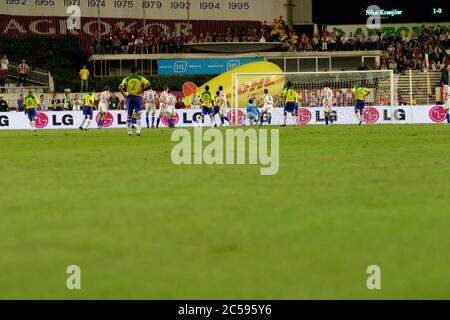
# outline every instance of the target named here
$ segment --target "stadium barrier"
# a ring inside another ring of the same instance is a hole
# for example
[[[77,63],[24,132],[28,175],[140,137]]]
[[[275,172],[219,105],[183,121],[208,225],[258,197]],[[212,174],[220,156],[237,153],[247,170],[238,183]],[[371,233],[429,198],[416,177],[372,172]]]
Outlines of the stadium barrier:
[[[423,105],[421,106],[398,106],[394,107],[388,106],[367,107],[364,112],[364,122],[367,124],[420,124],[443,123],[446,119],[446,114],[443,105]],[[36,124],[36,128],[41,129],[75,129],[79,127],[84,117],[81,111],[60,111],[58,112],[39,112]],[[8,112],[4,113],[0,113],[0,130],[15,129],[29,129],[30,125],[28,119],[23,112]],[[202,113],[197,109],[181,109],[176,111],[174,122],[177,127],[197,127]],[[309,108],[299,108],[298,122],[302,125],[313,125],[324,124],[324,119],[323,108],[319,107],[313,107]],[[335,107],[333,111],[335,120],[335,124],[356,124],[357,120],[355,116],[353,107]],[[126,128],[126,110],[114,110],[108,112],[106,120],[104,124],[104,128]],[[284,117],[282,107],[273,109],[272,125],[282,125]],[[245,117],[245,109],[238,109],[238,121],[239,125],[249,124]],[[234,122],[235,111],[230,109],[227,116]],[[168,127],[167,117],[163,117],[161,123],[161,127]],[[210,123],[209,117],[205,117],[204,127],[208,127]],[[97,111],[94,112],[94,120],[98,120],[99,115]],[[292,117],[288,116],[287,125],[292,124]],[[91,124],[91,128],[95,128],[96,124]]]

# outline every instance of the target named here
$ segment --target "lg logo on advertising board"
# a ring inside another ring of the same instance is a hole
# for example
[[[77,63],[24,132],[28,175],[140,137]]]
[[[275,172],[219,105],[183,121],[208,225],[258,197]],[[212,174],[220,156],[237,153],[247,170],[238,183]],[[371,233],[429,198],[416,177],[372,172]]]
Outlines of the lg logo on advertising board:
[[[70,114],[63,114],[59,115],[55,114],[51,115],[51,122],[47,114],[43,113],[44,112],[39,112],[37,115],[37,119],[35,125],[36,128],[41,129],[47,127],[50,123],[55,127],[71,126],[74,124],[74,120],[72,115]]]
[[[45,113],[41,112],[40,111],[37,115],[37,119],[35,123],[35,127],[39,129],[45,128],[48,125],[49,121],[48,117]]]
[[[364,109],[363,118],[365,122],[370,124],[374,123],[378,121],[380,115],[378,110],[376,108],[372,107],[368,107]]]
[[[385,109],[383,111],[383,120],[386,121],[396,120],[397,121],[405,121],[406,119],[406,111],[403,109],[397,109],[391,114],[390,115],[389,110]]]
[[[232,110],[228,112],[227,116],[230,121],[233,125],[244,125],[245,123],[246,116],[244,112],[242,110],[238,110],[238,117],[236,120],[235,110]]]
[[[430,119],[434,122],[438,122],[436,123],[443,122],[445,119],[446,121],[446,114],[445,110],[443,106],[434,106],[434,107],[430,109],[429,114]]]
[[[302,125],[306,125],[307,124],[311,121],[312,117],[312,115],[311,113],[308,109],[304,108],[300,108],[298,114],[298,123]]]
[[[113,125],[114,121],[114,119],[113,115],[109,112],[107,112],[106,115],[105,121],[103,123],[102,128],[107,128]],[[99,123],[101,115],[100,116],[100,112],[98,115],[97,113],[96,120],[97,124]]]
[[[166,126],[169,126],[168,118],[167,115],[164,115],[161,119],[162,123]],[[179,117],[178,113],[175,113],[173,117],[172,116],[173,122],[173,124],[176,125],[179,121]]]

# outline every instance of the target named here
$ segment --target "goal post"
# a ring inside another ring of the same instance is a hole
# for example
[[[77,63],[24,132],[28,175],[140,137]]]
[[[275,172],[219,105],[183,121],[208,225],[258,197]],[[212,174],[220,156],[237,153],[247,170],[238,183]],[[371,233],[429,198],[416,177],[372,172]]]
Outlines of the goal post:
[[[379,115],[387,118],[395,122],[394,112],[397,104],[397,88],[392,70],[367,70],[363,71],[337,71],[315,72],[262,73],[233,73],[233,98],[234,118],[238,119],[239,108],[245,108],[250,98],[260,102],[265,88],[274,96],[274,107],[283,107],[284,101],[281,93],[289,81],[293,88],[298,92],[302,100],[298,106],[302,108],[319,108],[323,105],[320,96],[320,92],[323,87],[324,83],[328,83],[329,87],[333,90],[333,110],[342,107],[348,107],[338,110],[344,123],[355,123],[354,109],[350,108],[355,106],[355,96],[352,91],[354,87],[361,85],[370,91],[365,100],[365,107],[383,107],[383,110],[387,110],[386,114]],[[365,113],[369,113],[375,108],[366,108]],[[370,113],[365,116],[370,117]]]

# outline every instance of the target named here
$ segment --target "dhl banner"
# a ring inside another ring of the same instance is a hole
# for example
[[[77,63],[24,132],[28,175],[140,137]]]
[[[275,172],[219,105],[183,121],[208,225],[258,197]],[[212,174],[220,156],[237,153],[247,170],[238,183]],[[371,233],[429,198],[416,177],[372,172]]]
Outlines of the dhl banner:
[[[262,97],[264,89],[268,89],[272,93],[277,92],[281,92],[285,85],[285,77],[282,73],[282,70],[274,63],[261,61],[263,62],[253,62],[241,65],[222,74],[216,77],[199,87],[196,92],[185,93],[184,102],[186,106],[191,106],[191,101],[194,94],[200,95],[204,91],[206,86],[209,86],[211,92],[214,97],[219,86],[223,86],[229,102],[230,106],[234,106],[233,77],[235,73],[268,73],[265,75],[253,75],[238,77],[238,106],[245,106],[250,98],[255,97]]]
[[[423,124],[446,123],[446,113],[443,105],[434,105],[432,106],[403,106],[391,107],[381,106],[365,108],[363,118],[365,124]],[[56,112],[39,112],[36,124],[36,129],[78,129],[84,118],[81,111],[58,111]],[[0,130],[17,129],[30,129],[29,120],[23,112],[6,112],[0,114]],[[318,107],[300,108],[298,117],[296,119],[299,125],[320,125],[325,123],[323,108]],[[174,122],[176,127],[192,127],[199,126],[201,119],[201,111],[197,109],[181,109],[176,111]],[[106,121],[102,124],[104,129],[113,128],[127,128],[127,116],[124,110],[119,111],[113,110],[107,113]],[[353,107],[333,107],[334,123],[338,125],[343,124],[356,124],[357,120],[355,116]],[[230,109],[228,113],[228,117],[232,123],[236,123],[240,126],[248,125],[245,109],[238,109],[238,117],[235,119],[236,110]],[[282,108],[275,108],[273,112],[272,125],[283,125],[284,117]],[[99,117],[98,113],[94,111],[94,120],[90,128],[96,128]],[[166,128],[168,124],[167,117],[163,116],[160,127]],[[210,120],[207,115],[203,126],[210,127]],[[292,116],[288,116],[287,125],[293,124]],[[216,114],[216,123],[219,123],[219,118]]]

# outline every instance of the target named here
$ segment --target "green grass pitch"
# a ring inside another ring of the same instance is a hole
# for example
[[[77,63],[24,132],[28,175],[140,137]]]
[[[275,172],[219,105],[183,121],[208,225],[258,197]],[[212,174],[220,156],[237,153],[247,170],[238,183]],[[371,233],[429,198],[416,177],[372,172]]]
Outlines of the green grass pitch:
[[[170,152],[175,143],[170,142],[171,130],[145,130],[143,137],[127,137],[126,130],[56,131],[39,131],[35,137],[25,131],[0,131],[0,298],[77,299],[113,298],[119,299],[357,299],[450,298],[450,183],[450,127],[443,125],[380,125],[376,126],[314,126],[280,128],[280,172],[274,176],[260,176],[258,166],[176,166],[171,163]],[[368,290],[366,267],[377,264],[381,269],[382,290]],[[81,266],[81,290],[68,290],[66,268],[73,264]]]

